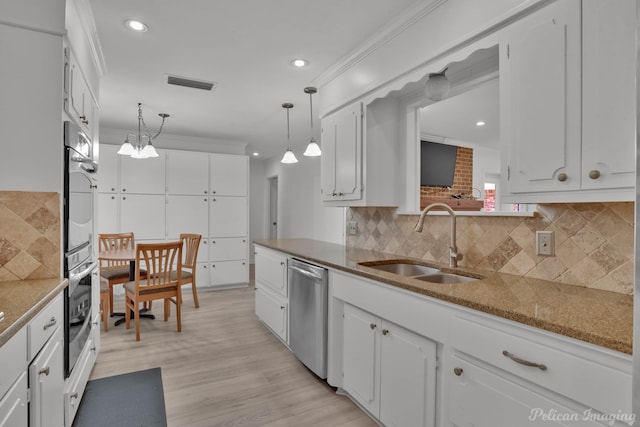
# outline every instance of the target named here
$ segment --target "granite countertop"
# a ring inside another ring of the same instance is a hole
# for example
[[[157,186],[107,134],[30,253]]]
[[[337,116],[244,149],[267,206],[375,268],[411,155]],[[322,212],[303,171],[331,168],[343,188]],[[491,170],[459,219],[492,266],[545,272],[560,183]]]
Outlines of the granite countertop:
[[[436,284],[405,277],[364,266],[358,263],[399,259],[409,260],[451,271],[446,266],[391,254],[360,249],[351,249],[341,245],[306,239],[280,239],[276,240],[260,240],[253,242],[257,245],[273,249],[336,269],[379,281],[428,296],[508,319],[632,355],[633,315],[633,296],[520,276],[466,268],[457,268],[459,272],[483,276],[481,280],[466,283],[448,284]]]
[[[64,289],[68,284],[67,279],[57,278],[55,279],[49,279],[29,280],[0,282],[0,311],[4,312],[4,320],[0,320],[0,346],[4,345],[12,336],[24,326]]]

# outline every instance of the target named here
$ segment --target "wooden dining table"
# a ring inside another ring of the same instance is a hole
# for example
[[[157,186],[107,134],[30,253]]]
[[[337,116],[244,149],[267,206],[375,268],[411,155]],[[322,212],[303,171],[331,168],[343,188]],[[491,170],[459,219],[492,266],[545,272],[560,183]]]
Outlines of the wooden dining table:
[[[117,249],[105,251],[100,251],[98,255],[99,260],[129,262],[129,281],[135,281],[136,257],[136,250],[135,249]],[[110,315],[113,317],[122,317],[122,319],[118,319],[114,324],[116,327],[125,321],[125,313],[115,312]],[[152,319],[155,319],[155,315],[148,313],[146,308],[139,309],[139,316]],[[131,313],[132,319],[133,317],[133,313]]]

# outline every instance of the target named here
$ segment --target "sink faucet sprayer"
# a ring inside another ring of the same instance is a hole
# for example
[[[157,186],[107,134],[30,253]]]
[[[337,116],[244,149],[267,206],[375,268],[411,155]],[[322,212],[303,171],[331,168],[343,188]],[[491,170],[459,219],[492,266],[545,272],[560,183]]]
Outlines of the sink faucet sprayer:
[[[443,208],[448,212],[451,218],[451,238],[449,258],[449,267],[453,268],[457,268],[457,262],[463,258],[462,254],[458,253],[456,243],[456,217],[455,213],[451,207],[443,203],[434,203],[427,206],[422,212],[414,230],[417,232],[422,232],[424,222],[427,213],[434,208]]]

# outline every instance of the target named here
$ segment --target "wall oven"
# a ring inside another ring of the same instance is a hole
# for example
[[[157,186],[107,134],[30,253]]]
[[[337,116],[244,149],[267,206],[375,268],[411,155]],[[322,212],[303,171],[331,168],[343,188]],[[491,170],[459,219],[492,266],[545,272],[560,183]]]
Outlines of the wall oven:
[[[63,197],[64,209],[64,270],[70,284],[65,291],[65,314],[64,318],[65,336],[65,377],[69,376],[89,337],[91,329],[92,307],[91,289],[93,281],[97,281],[98,264],[93,252],[94,207],[95,191],[98,185],[95,176],[97,165],[93,159],[93,148],[90,139],[72,122],[66,121],[64,127],[65,158],[64,163],[64,193]]]

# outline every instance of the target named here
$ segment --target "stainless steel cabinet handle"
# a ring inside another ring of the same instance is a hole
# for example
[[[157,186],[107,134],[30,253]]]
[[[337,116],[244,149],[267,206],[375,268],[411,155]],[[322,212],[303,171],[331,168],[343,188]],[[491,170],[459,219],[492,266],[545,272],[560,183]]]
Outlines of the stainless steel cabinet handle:
[[[39,371],[38,373],[39,375],[44,374],[46,376],[48,376],[50,372],[50,368],[48,366],[44,368],[40,370]]]
[[[382,332],[382,334],[386,336],[387,335],[389,334],[389,330],[387,329],[383,329]]]
[[[568,179],[568,175],[565,173],[560,173],[557,178],[559,180],[557,181],[563,182],[567,180]]]
[[[51,317],[51,318],[48,323],[43,326],[43,330],[47,330],[47,329],[56,325],[57,321],[55,318],[56,317]]]
[[[71,399],[77,399],[78,397],[78,393],[76,392],[74,393],[73,393],[68,397]]]
[[[601,175],[599,170],[591,170],[589,173],[589,178],[594,180],[599,178]]]
[[[280,307],[283,311],[285,308],[285,306],[280,306]]]
[[[502,353],[504,356],[509,358],[515,362],[519,364],[520,364],[531,367],[535,367],[541,370],[546,371],[547,369],[546,365],[533,362],[522,359],[512,354],[506,350],[505,349]]]
[[[453,369],[455,376],[461,376],[463,372],[463,370],[464,369],[457,367]]]
[[[372,323],[370,325],[370,329],[372,329],[372,330],[376,328],[377,326],[376,324]]]

